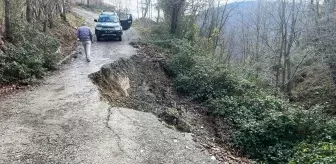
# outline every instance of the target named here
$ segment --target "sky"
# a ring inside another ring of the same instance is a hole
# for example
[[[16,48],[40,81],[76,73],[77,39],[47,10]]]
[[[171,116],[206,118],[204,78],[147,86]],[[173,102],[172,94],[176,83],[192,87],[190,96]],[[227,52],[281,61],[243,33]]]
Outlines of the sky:
[[[138,18],[139,16],[138,17],[137,4],[137,0],[104,0],[105,3],[114,4],[112,5],[117,5],[117,4],[121,5],[122,8],[125,8],[126,7],[130,9],[130,14],[132,14],[134,18]],[[243,0],[229,0],[229,3],[240,1],[245,1]],[[155,19],[154,17],[157,15],[157,11],[156,13],[154,9],[153,11],[153,19]],[[221,1],[223,3],[225,3],[226,0],[218,0]],[[152,0],[154,4],[157,0]],[[140,13],[141,15],[141,11],[139,11]],[[140,3],[141,0],[139,0]]]

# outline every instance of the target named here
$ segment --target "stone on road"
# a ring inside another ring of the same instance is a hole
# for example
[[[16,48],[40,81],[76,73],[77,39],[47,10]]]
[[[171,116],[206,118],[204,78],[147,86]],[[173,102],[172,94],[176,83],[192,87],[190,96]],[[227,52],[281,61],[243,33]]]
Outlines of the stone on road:
[[[112,41],[95,42],[92,46],[92,52],[91,63],[86,63],[84,55],[80,55],[76,60],[45,80],[43,84],[32,90],[14,94],[0,101],[0,163],[105,163],[115,164],[164,163],[212,163],[211,156],[201,151],[192,140],[191,134],[178,132],[167,128],[162,124],[158,120],[154,115],[129,109],[117,108],[112,108],[106,103],[101,101],[98,90],[90,80],[88,75],[99,70],[102,65],[113,62],[121,58],[127,58],[136,53],[134,49],[127,44],[135,33],[132,29],[125,34],[124,42]],[[86,18],[89,23],[98,16],[93,13],[79,9],[75,9],[76,12]]]

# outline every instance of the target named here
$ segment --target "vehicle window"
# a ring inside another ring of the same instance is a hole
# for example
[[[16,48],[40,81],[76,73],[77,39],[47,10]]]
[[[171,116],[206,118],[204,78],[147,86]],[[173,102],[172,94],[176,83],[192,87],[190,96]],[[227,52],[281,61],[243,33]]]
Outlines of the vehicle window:
[[[107,15],[100,15],[98,21],[99,22],[110,22],[117,23],[118,21],[118,20],[115,16]]]

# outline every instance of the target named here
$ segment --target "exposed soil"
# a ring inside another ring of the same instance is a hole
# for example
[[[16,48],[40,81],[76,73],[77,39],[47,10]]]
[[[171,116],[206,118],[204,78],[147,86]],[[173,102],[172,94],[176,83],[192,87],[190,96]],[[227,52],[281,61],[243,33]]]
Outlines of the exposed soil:
[[[174,89],[171,80],[167,74],[166,67],[166,61],[164,53],[157,48],[151,45],[142,43],[133,43],[130,44],[138,49],[137,54],[128,59],[122,59],[115,63],[104,65],[99,72],[94,73],[89,76],[98,87],[101,95],[103,99],[108,101],[113,106],[120,106],[138,110],[155,114],[167,127],[185,132],[191,132],[195,141],[199,143],[203,151],[207,151],[223,163],[252,163],[244,158],[240,158],[230,150],[228,141],[230,136],[230,128],[224,125],[221,120],[208,114],[208,110],[200,105],[193,103],[178,95]]]
[[[11,85],[0,85],[0,98],[6,95],[17,91],[27,89],[32,87],[29,85],[17,85],[13,84]]]

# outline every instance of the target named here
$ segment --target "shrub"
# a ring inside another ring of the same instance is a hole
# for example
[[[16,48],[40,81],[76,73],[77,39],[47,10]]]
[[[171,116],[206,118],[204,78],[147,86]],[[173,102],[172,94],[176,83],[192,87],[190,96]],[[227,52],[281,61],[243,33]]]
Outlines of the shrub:
[[[60,45],[59,41],[56,39],[50,36],[39,33],[36,37],[31,40],[32,44],[36,45],[38,49],[40,49],[42,53],[43,59],[43,67],[48,69],[49,70],[55,70],[57,62],[60,60],[60,54],[55,53],[58,49]]]
[[[265,89],[260,88],[249,78],[243,77],[227,67],[213,56],[201,51],[200,48],[194,47],[182,40],[173,39],[153,42],[158,45],[169,50],[173,55],[170,59],[169,68],[173,76],[176,89],[181,93],[208,106],[213,115],[217,116],[229,121],[235,130],[232,141],[240,149],[252,158],[262,162],[271,163],[288,163],[291,158],[295,157],[295,149],[301,142],[315,142],[336,140],[336,124],[333,118],[326,115],[323,111],[324,106],[317,106],[309,110],[305,110],[299,106],[295,106],[286,101],[271,94]]]
[[[0,66],[2,74],[1,81],[2,83],[17,82],[25,83],[30,82],[36,79],[36,78],[40,78],[43,77],[45,70],[43,67],[43,57],[40,50],[36,48],[36,46],[29,44],[24,44],[24,46],[22,47],[17,47],[7,50],[3,56],[1,56],[1,61]]]
[[[295,149],[295,153],[293,158],[292,159],[289,163],[290,164],[332,164],[336,163],[336,142],[334,141],[332,142],[321,142],[313,144],[311,144],[304,142],[298,145]]]
[[[224,96],[220,98],[212,100],[210,106],[214,114],[220,116],[226,117],[226,118],[231,120],[237,127],[251,120],[255,120],[259,121],[269,117],[268,112],[270,111],[279,112],[283,110],[284,106],[284,102],[283,101],[272,96],[265,96],[259,95],[255,95],[255,93],[245,93],[241,95],[228,96]]]
[[[320,141],[327,140],[332,138],[335,139],[335,135],[334,126],[326,120],[332,120],[331,118],[326,116],[320,107],[308,111],[297,107],[292,107],[285,102],[273,96],[264,96],[247,93],[243,96],[236,96],[226,97],[212,101],[211,106],[215,114],[231,121],[236,129],[233,140],[236,146],[241,149],[252,158],[267,162],[268,163],[285,163],[293,156],[293,148],[303,141]]]
[[[224,70],[220,70],[221,65],[208,65],[206,61],[201,61],[201,58],[197,58],[197,64],[192,64],[193,61],[187,62],[182,61],[187,64],[181,67],[177,67],[176,64],[172,65],[174,70],[173,72],[179,71],[180,72],[176,77],[174,81],[176,86],[177,90],[187,95],[192,97],[194,100],[205,101],[212,99],[226,93],[229,90],[233,88],[230,83],[230,80],[226,77],[227,75]],[[185,68],[186,66],[190,66],[194,65],[194,66],[190,68]],[[214,89],[217,88],[217,90]]]
[[[1,74],[0,79],[0,83],[29,83],[43,77],[48,70],[52,70],[56,68],[56,64],[59,60],[60,55],[55,53],[60,45],[58,40],[50,36],[45,35],[44,33],[40,32],[31,25],[24,23],[24,21],[12,21],[15,22],[20,22],[15,24],[15,29],[13,34],[14,38],[13,43],[16,45],[5,51],[0,57],[0,70]]]

